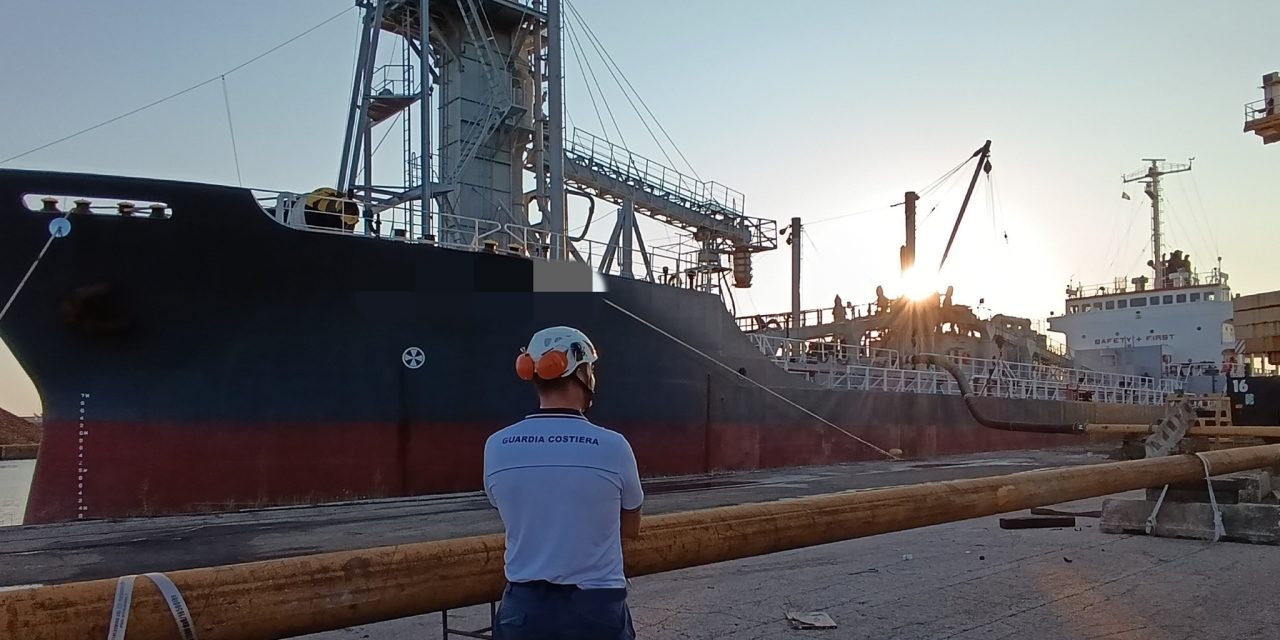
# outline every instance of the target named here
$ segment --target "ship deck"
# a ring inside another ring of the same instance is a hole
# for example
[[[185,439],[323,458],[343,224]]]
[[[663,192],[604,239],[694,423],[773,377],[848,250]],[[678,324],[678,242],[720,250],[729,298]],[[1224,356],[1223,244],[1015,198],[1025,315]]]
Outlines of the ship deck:
[[[779,638],[806,634],[788,629],[785,610],[826,611],[840,626],[838,637],[1000,638],[1032,633],[1041,638],[1271,637],[1269,590],[1261,589],[1280,568],[1280,558],[1268,547],[1100,534],[1093,519],[1079,518],[1076,529],[1002,531],[993,517],[978,519],[640,578],[633,582],[631,603],[641,638]],[[212,515],[0,527],[0,586],[73,581],[497,532],[501,523],[481,493],[450,495],[250,511]],[[925,461],[861,463],[649,481],[646,513],[660,513],[845,490],[1004,474],[1028,469],[1103,462],[1106,450],[1077,448],[958,456]],[[313,640],[438,638],[441,616],[433,614],[316,635]],[[475,607],[450,614],[453,628],[482,628],[487,608]],[[1073,503],[1074,508],[1099,509],[1101,498]]]

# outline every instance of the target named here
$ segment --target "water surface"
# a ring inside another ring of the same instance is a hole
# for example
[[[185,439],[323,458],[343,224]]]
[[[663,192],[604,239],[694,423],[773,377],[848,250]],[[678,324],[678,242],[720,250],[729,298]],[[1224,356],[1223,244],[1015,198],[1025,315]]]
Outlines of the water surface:
[[[14,461],[0,461],[0,526],[21,524],[35,467],[35,460],[18,460]]]

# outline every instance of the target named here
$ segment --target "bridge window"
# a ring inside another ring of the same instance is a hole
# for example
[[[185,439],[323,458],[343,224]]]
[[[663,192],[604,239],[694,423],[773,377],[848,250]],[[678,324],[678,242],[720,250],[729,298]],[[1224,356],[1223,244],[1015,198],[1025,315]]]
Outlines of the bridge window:
[[[1096,310],[1100,310],[1104,309],[1101,302],[1094,302],[1092,305],[1092,309],[1096,311]]]
[[[1073,304],[1069,306],[1068,314],[1074,314],[1079,313],[1079,305],[1078,305]]]
[[[1128,300],[1122,299],[1115,302],[1118,309],[1123,309],[1127,308],[1128,304]]]
[[[1185,294],[1177,294],[1176,298],[1176,302],[1179,303],[1186,303],[1187,301],[1187,295]]]
[[[1115,302],[1113,301],[1106,301],[1105,304],[1105,309],[1109,310],[1113,310],[1115,307]]]
[[[1204,298],[1207,301],[1212,301],[1216,300],[1216,292],[1206,292]]]
[[[1160,297],[1158,296],[1152,296],[1149,298],[1151,306],[1156,306],[1160,304]]]
[[[1168,304],[1173,304],[1173,296],[1171,295],[1164,295],[1162,299],[1162,303],[1167,305]]]
[[[1197,292],[1195,293],[1191,293],[1190,296],[1190,302],[1196,302],[1200,301],[1201,295],[1201,293]]]
[[[1147,306],[1147,298],[1135,298],[1130,301],[1131,307],[1143,307]]]

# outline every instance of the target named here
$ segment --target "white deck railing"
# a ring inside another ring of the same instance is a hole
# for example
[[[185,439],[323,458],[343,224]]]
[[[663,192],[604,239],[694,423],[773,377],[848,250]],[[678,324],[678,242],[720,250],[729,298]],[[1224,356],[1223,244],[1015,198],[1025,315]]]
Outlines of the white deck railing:
[[[902,361],[898,353],[893,350],[810,342],[750,334],[749,339],[767,356],[787,372],[802,376],[814,383],[828,388],[914,393],[959,395],[959,387],[947,372],[930,369],[901,368]],[[1182,388],[1178,381],[1137,376],[984,359],[951,357],[966,378],[975,394],[983,396],[1026,399],[1090,401],[1111,404],[1162,405],[1166,396]]]

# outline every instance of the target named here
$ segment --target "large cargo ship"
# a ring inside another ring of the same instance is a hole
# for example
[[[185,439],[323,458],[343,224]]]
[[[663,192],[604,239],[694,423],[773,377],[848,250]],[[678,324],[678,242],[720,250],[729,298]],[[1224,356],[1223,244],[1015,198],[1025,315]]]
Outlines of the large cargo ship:
[[[911,365],[912,354],[946,352],[985,394],[978,402],[994,418],[1028,422],[1154,422],[1177,382],[1079,369],[1015,318],[980,319],[947,296],[881,298],[864,313],[851,307],[735,319],[721,297],[730,286],[750,286],[752,255],[778,246],[775,221],[745,215],[741,193],[685,175],[589,134],[566,131],[560,118],[560,6],[502,0],[429,4],[429,42],[423,42],[423,2],[365,2],[361,49],[339,180],[335,187],[306,193],[262,193],[234,187],[110,176],[15,170],[0,171],[0,291],[14,294],[0,321],[0,334],[35,383],[44,406],[44,433],[26,517],[27,523],[148,515],[477,489],[484,438],[529,410],[535,398],[511,370],[518,347],[536,328],[571,323],[592,336],[602,355],[594,419],[627,435],[647,476],[853,461],[893,454],[914,457],[1067,443],[1071,437],[988,430],[974,422],[947,374]],[[395,188],[372,180],[374,130],[404,124],[406,170]],[[566,193],[598,205],[618,208],[608,243],[569,234]],[[670,225],[694,242],[692,253],[670,255],[644,244],[640,216]],[[404,51],[403,64],[375,68],[379,43]]]

